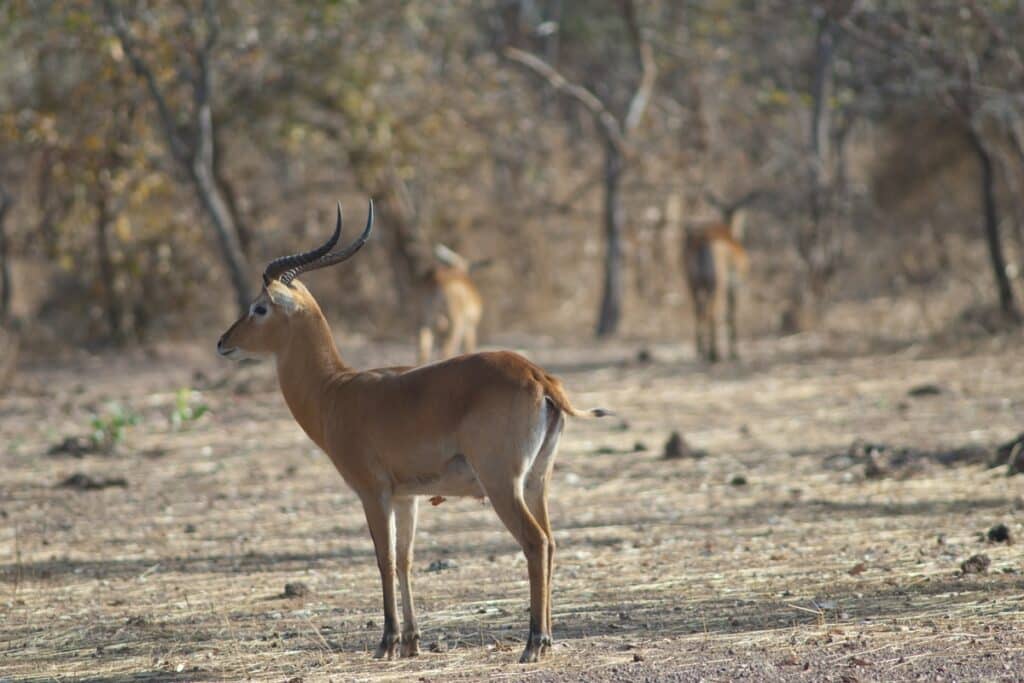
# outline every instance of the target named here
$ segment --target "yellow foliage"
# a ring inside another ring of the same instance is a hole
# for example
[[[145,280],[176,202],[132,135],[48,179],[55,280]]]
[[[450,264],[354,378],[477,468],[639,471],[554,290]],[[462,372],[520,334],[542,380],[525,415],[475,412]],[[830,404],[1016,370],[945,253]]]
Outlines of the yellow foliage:
[[[122,241],[130,241],[132,234],[132,228],[131,221],[124,212],[117,217],[114,227],[117,237]]]

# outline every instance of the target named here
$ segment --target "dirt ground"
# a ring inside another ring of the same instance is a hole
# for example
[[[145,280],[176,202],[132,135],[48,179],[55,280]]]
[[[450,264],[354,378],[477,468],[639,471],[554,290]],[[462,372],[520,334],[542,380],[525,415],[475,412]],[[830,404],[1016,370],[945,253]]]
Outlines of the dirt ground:
[[[864,350],[851,338],[809,335],[747,344],[745,361],[708,369],[693,362],[689,345],[648,345],[650,360],[638,359],[639,343],[568,349],[551,344],[527,349],[530,356],[561,376],[577,405],[613,407],[622,419],[569,422],[563,439],[551,495],[558,550],[554,590],[554,650],[540,665],[516,664],[527,628],[527,581],[523,556],[485,503],[460,499],[422,508],[414,575],[424,653],[418,658],[383,663],[370,658],[381,632],[379,580],[360,507],[331,466],[291,421],[267,365],[240,367],[216,360],[206,344],[26,365],[0,407],[0,680],[239,680],[280,681],[427,680],[631,681],[652,680],[1024,680],[1024,478],[985,465],[989,449],[1024,430],[1024,338],[1009,336],[940,349],[918,344]],[[358,367],[407,361],[412,348],[348,340],[342,353]],[[89,432],[113,423],[115,400],[128,421],[110,453],[90,452]],[[662,446],[674,429],[702,456],[663,460]],[[978,553],[990,558],[986,572],[964,574],[960,565]],[[1003,522],[1013,543],[988,542],[985,533]],[[284,585],[300,581],[309,589],[306,595],[283,597]],[[849,448],[856,439],[886,447]]]

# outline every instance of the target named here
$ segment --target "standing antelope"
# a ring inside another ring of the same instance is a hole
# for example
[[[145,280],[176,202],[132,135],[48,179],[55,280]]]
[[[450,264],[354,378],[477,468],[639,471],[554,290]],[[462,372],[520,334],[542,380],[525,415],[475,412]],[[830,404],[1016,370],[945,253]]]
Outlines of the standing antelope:
[[[530,627],[521,662],[534,662],[551,644],[550,594],[555,544],[548,516],[548,488],[564,415],[602,417],[606,410],[574,410],[559,381],[520,355],[510,352],[476,353],[413,369],[403,367],[358,371],[345,364],[337,350],[328,323],[311,293],[295,278],[299,274],[343,262],[357,252],[369,237],[373,220],[372,202],[362,236],[345,248],[332,252],[343,226],[340,203],[335,233],[322,245],[310,251],[273,260],[264,270],[264,287],[247,312],[229,328],[217,343],[218,354],[233,359],[256,353],[275,357],[280,389],[293,416],[309,437],[328,455],[339,473],[360,498],[374,544],[383,587],[384,632],[375,657],[411,656],[418,654],[419,637],[409,576],[417,514],[417,496],[486,496],[527,557],[530,586]],[[403,607],[403,628],[400,635],[394,582],[396,569]]]
[[[476,351],[477,330],[482,314],[482,298],[470,275],[473,270],[488,264],[489,260],[470,263],[460,255],[443,245],[439,244],[435,248],[435,257],[441,263],[432,268],[424,278],[420,299],[418,346],[418,363],[422,365],[430,360],[434,343],[435,331],[444,331],[446,336],[442,345],[442,355],[446,358],[453,356],[461,347],[467,354]]]
[[[741,278],[749,267],[747,253],[740,243],[746,213],[737,206],[725,211],[725,220],[687,226],[683,249],[683,266],[694,306],[696,347],[698,356],[712,363],[719,361],[717,337],[718,321],[724,307],[729,346],[729,358],[738,358],[737,347],[736,318],[737,296]]]

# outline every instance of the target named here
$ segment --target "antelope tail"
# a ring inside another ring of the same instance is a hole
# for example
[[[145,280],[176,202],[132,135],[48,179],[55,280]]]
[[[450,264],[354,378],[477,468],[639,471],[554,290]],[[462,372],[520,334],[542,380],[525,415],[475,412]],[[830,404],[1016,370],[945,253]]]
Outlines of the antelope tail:
[[[597,408],[581,410],[573,407],[561,383],[555,378],[545,373],[538,379],[544,390],[545,397],[558,409],[571,416],[581,418],[597,418],[616,415],[612,411],[602,408]]]

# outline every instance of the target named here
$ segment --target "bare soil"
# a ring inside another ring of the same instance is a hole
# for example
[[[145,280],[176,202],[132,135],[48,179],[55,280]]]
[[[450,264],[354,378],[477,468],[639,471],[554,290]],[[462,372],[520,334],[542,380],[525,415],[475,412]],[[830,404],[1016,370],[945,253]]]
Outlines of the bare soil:
[[[0,674],[3,680],[429,680],[633,681],[652,680],[1021,680],[1024,675],[1024,556],[1013,540],[1023,538],[1024,478],[987,465],[982,455],[1024,431],[1024,355],[1019,334],[939,349],[918,345],[866,350],[847,339],[809,336],[747,344],[745,361],[710,368],[694,363],[689,346],[627,344],[529,348],[529,355],[562,377],[577,405],[614,408],[622,417],[568,424],[553,482],[553,516],[558,543],[554,595],[555,648],[538,666],[516,664],[527,625],[527,585],[524,558],[485,502],[455,499],[422,507],[414,580],[424,642],[421,657],[385,663],[371,659],[382,625],[377,571],[359,503],[290,419],[268,366],[239,367],[217,362],[205,348],[181,347],[23,365],[0,404]],[[114,400],[135,418],[111,449],[59,448],[70,438],[87,440]],[[407,361],[413,349],[357,342],[341,345],[359,367]],[[182,386],[200,390],[188,402],[210,407],[199,419],[172,420]],[[663,458],[664,445],[674,430],[705,457]],[[984,571],[964,574],[961,564],[976,554],[990,558]],[[986,531],[1005,523],[1011,543],[989,541]],[[85,482],[122,481],[124,485],[61,487],[74,476]],[[867,457],[862,443],[886,445]]]

